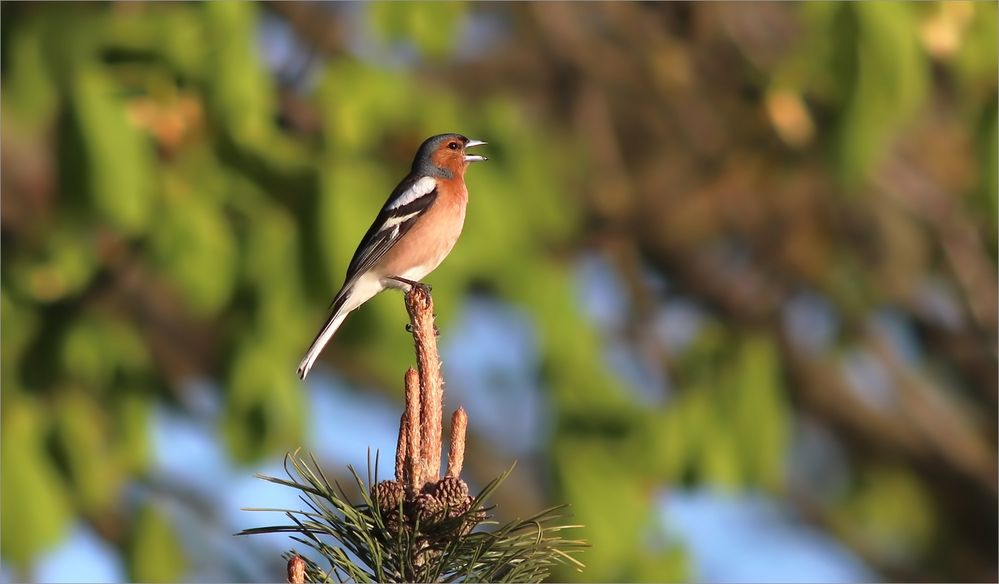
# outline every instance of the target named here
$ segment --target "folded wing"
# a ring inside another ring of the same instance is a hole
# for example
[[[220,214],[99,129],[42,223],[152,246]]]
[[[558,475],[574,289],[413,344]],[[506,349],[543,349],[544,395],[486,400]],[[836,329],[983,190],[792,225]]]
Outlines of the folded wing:
[[[346,283],[369,269],[395,245],[430,207],[436,199],[438,194],[436,181],[431,177],[415,177],[402,182],[389,198],[364,236],[351,261],[347,271]]]

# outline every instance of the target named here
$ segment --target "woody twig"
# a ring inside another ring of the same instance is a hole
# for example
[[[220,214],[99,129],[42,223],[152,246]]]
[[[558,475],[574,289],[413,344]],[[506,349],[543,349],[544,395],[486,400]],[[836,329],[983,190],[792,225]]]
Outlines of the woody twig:
[[[403,426],[400,430],[400,439],[397,448],[397,460],[401,452],[405,462],[402,473],[397,469],[396,479],[406,485],[409,496],[415,496],[423,486],[423,468],[421,450],[422,437],[421,408],[421,393],[418,372],[411,367],[405,374],[405,412],[403,416]]]
[[[441,454],[441,435],[443,396],[443,381],[434,325],[433,302],[429,293],[425,288],[414,287],[406,295],[406,304],[415,345],[420,388],[420,417],[421,435],[420,454],[423,465],[420,476],[424,484],[437,481],[439,477]]]
[[[410,320],[410,329],[414,339],[417,362],[416,368],[410,368],[405,374],[405,411],[401,417],[395,462],[395,480],[375,490],[379,502],[393,502],[398,492],[407,501],[415,501],[420,494],[436,493],[441,482],[443,379],[435,329],[432,298],[424,288],[414,288],[406,294],[406,305]],[[467,413],[460,407],[453,415],[446,478],[458,481],[463,463],[467,422]]]
[[[447,474],[446,476],[458,478],[461,472],[463,464],[465,443],[465,436],[467,425],[467,415],[464,409],[460,407],[452,414],[451,435],[450,448],[449,452]]]

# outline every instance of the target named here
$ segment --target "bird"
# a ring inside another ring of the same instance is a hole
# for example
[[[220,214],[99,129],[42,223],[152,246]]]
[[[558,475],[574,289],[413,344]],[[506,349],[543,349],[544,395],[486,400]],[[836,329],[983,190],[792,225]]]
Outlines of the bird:
[[[458,133],[446,133],[433,136],[425,140],[416,152],[410,172],[394,189],[360,242],[348,266],[343,284],[331,303],[328,316],[298,367],[298,376],[304,381],[319,355],[349,314],[380,292],[389,288],[407,291],[413,286],[424,287],[419,281],[439,266],[453,248],[462,230],[468,197],[464,176],[469,164],[487,160],[485,156],[467,153],[466,149],[487,144],[481,140],[470,139]]]

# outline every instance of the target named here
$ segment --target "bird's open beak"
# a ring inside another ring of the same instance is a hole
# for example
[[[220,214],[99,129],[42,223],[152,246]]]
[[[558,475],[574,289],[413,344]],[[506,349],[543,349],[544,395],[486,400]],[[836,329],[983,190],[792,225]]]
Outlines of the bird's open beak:
[[[464,161],[468,163],[488,160],[486,156],[470,154],[465,154]],[[465,145],[466,149],[471,147],[483,145],[487,145],[487,142],[479,140],[469,140]]]

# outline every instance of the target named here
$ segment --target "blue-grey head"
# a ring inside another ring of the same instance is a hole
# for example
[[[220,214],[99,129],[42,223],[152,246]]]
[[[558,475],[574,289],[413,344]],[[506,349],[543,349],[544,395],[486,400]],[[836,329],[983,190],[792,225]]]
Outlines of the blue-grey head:
[[[467,153],[466,149],[476,146],[485,145],[485,141],[470,139],[460,134],[449,133],[433,136],[424,141],[417,152],[412,165],[412,172],[426,176],[438,176],[446,178],[461,177],[470,163],[488,160],[485,156]]]

